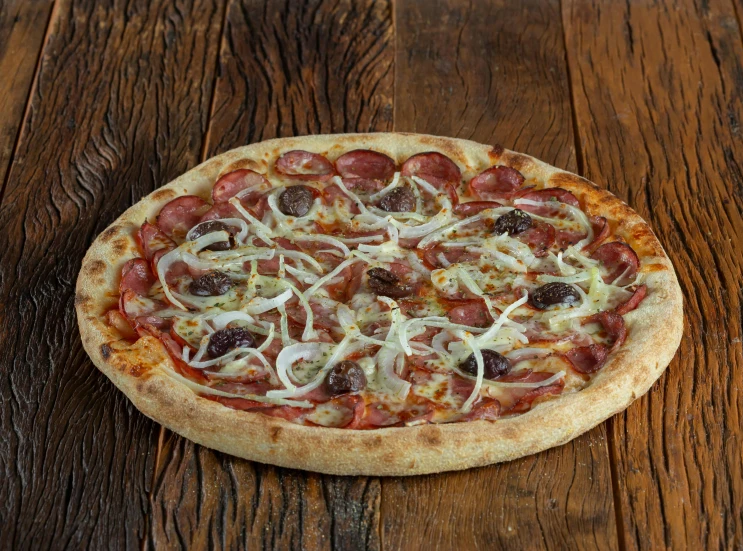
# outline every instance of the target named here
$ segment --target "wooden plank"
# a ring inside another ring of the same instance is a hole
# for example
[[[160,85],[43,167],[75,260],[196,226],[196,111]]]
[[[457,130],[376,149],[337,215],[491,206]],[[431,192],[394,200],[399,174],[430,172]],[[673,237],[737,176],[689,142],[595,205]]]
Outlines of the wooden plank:
[[[392,130],[392,75],[393,53],[391,7],[385,2],[344,0],[340,2],[314,1],[281,4],[249,1],[231,3],[228,12],[208,145],[208,156],[245,144],[279,136],[315,133]],[[374,549],[381,547],[378,535],[380,488],[379,479],[324,476],[251,463],[198,446],[168,433],[158,463],[149,543],[155,548],[177,544],[197,548]]]
[[[0,81],[0,199],[8,167],[10,163],[29,94],[46,31],[52,4],[51,0],[28,1],[24,0],[10,0],[0,4],[0,74],[4,76]]]
[[[396,9],[397,48],[395,129],[470,138],[485,143],[498,143],[530,154],[572,171],[576,169],[569,93],[558,2],[480,2],[399,0]],[[610,467],[603,425],[565,446],[509,463],[465,472],[410,479],[384,479],[382,492],[383,542],[391,549],[529,549],[588,548],[615,549],[617,545]]]
[[[610,435],[616,461],[618,500],[622,521],[620,536],[629,549],[738,549],[743,547],[743,365],[741,341],[741,280],[743,268],[740,245],[743,241],[743,186],[741,124],[743,117],[743,48],[732,5],[726,0],[641,3],[618,3],[607,0],[600,3],[567,1],[563,12],[576,110],[576,120],[587,176],[629,201],[652,225],[676,266],[685,297],[686,331],[678,355],[653,391],[616,418]]]
[[[205,129],[223,9],[212,1],[195,2],[186,7],[163,1],[139,3],[89,1],[58,1],[22,135],[10,173],[0,217],[4,245],[0,249],[0,483],[0,529],[3,546],[20,549],[65,548],[139,548],[146,529],[148,494],[154,466],[158,427],[136,411],[121,393],[92,365],[82,347],[74,315],[74,286],[82,256],[93,238],[134,201],[197,163]]]

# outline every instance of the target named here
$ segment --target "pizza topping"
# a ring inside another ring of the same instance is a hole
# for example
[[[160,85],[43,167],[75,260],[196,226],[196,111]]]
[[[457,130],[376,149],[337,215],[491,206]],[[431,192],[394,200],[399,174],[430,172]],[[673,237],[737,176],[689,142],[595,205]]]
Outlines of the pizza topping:
[[[399,277],[390,271],[379,267],[368,270],[367,274],[369,287],[378,295],[393,298],[401,298],[410,295],[414,290],[413,286],[400,283]]]
[[[344,360],[333,366],[328,373],[326,378],[325,385],[328,392],[331,396],[338,396],[362,390],[367,384],[365,373],[361,367],[355,362],[348,360]]]
[[[312,205],[314,197],[311,191],[307,186],[301,185],[297,185],[286,188],[281,194],[278,201],[279,210],[284,214],[297,217],[305,216],[309,211]]]
[[[189,231],[188,237],[191,241],[197,239],[209,233],[220,231],[224,231],[229,233],[229,239],[224,241],[220,241],[207,246],[205,249],[215,251],[223,251],[231,249],[235,247],[234,230],[224,222],[219,220],[211,220],[200,223]]]
[[[189,286],[189,292],[194,295],[203,297],[210,296],[221,296],[228,292],[233,283],[228,275],[219,271],[210,271],[191,282]]]
[[[428,152],[414,155],[407,160],[403,165],[401,171],[402,175],[411,177],[415,176],[427,182],[437,189],[443,189],[448,185],[458,185],[461,180],[461,171],[453,161],[441,153],[435,152]]]
[[[525,180],[524,176],[518,171],[512,168],[504,166],[497,166],[485,170],[477,176],[471,179],[468,186],[470,193],[477,198],[485,200],[495,201],[511,198],[515,193],[523,184]]]
[[[605,282],[610,283],[614,283],[620,285],[625,284],[633,280],[637,272],[639,265],[639,260],[636,253],[628,244],[617,242],[606,243],[597,248],[591,256],[592,259],[600,261],[606,272],[603,276]]]
[[[511,369],[511,365],[508,359],[494,350],[486,349],[481,350],[483,362],[483,378],[491,380],[506,375]],[[472,375],[477,375],[477,362],[474,353],[469,355],[465,361],[460,364],[461,370]]]
[[[317,154],[301,150],[294,150],[285,153],[276,161],[275,168],[277,172],[288,177],[308,181],[325,181],[332,177],[334,170],[333,166],[324,156]]]
[[[198,223],[203,215],[209,210],[211,205],[199,197],[191,195],[175,198],[162,208],[157,218],[157,225],[166,235],[172,238],[183,238],[189,230]]]
[[[227,328],[216,331],[209,336],[208,344],[206,351],[211,358],[219,358],[224,356],[231,350],[238,348],[253,348],[255,344],[255,340],[252,334],[246,329],[239,327]]]
[[[411,212],[416,210],[416,198],[412,191],[406,187],[397,187],[382,197],[379,203],[379,208],[387,212]]]
[[[212,190],[212,197],[214,204],[223,203],[228,201],[239,193],[241,197],[245,196],[247,191],[252,191],[257,193],[261,193],[269,190],[271,186],[264,176],[251,170],[245,169],[240,169],[224,175],[216,182]]]
[[[518,209],[514,209],[500,216],[495,220],[494,232],[499,235],[505,233],[511,235],[515,235],[523,232],[532,227],[533,223],[532,218],[522,210]]]
[[[567,362],[572,368],[571,390],[577,373],[587,381],[628,336],[622,315],[636,308],[648,290],[636,280],[639,261],[629,245],[605,241],[612,231],[604,217],[588,217],[573,194],[561,188],[543,188],[507,166],[492,167],[475,176],[464,190],[459,166],[441,153],[423,153],[409,158],[396,173],[394,160],[378,152],[358,150],[339,156],[334,167],[324,156],[304,151],[289,151],[275,162],[275,173],[309,183],[290,186],[249,170],[232,171],[219,179],[212,191],[213,206],[194,195],[178,198],[162,208],[157,226],[145,221],[137,236],[146,258],[126,263],[122,275],[119,319],[139,332],[160,337],[194,390],[229,407],[260,411],[299,423],[357,429],[495,418],[527,411],[535,400],[564,391]]]
[[[548,308],[555,305],[562,305],[571,306],[581,301],[581,296],[573,285],[560,282],[552,282],[541,286],[532,293],[530,301],[531,305],[541,310]]]
[[[341,177],[350,179],[357,178],[383,181],[392,178],[395,171],[395,163],[391,158],[384,154],[369,150],[354,150],[340,156],[335,162],[336,170]]]

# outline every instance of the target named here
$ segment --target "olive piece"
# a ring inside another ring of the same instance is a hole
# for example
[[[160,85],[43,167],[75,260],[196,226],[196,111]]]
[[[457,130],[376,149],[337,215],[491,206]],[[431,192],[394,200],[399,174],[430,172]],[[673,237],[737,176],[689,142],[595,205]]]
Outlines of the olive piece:
[[[363,389],[367,383],[365,374],[362,368],[355,362],[348,360],[344,360],[333,366],[326,378],[325,385],[328,392],[331,396],[337,396],[353,392],[357,392]]]
[[[207,234],[219,231],[225,231],[229,232],[229,240],[217,242],[205,247],[207,250],[216,251],[223,251],[231,249],[235,247],[234,233],[234,229],[219,220],[209,220],[211,221],[204,222],[195,227],[191,234],[192,239],[197,239]]]
[[[223,356],[232,349],[239,348],[253,348],[255,345],[255,340],[252,334],[244,328],[237,327],[235,328],[227,328],[216,331],[210,337],[207,352],[211,358],[217,358]]]
[[[367,271],[369,278],[369,286],[377,295],[386,296],[392,298],[401,298],[410,295],[413,291],[413,286],[402,284],[397,276],[388,270],[381,268],[373,268]]]
[[[227,274],[219,271],[211,271],[190,282],[189,292],[194,295],[203,297],[210,296],[219,296],[227,293],[232,286],[233,282]]]
[[[378,204],[379,208],[387,212],[411,212],[415,210],[416,202],[413,192],[408,187],[399,187],[392,190],[381,198]]]
[[[571,306],[580,301],[581,298],[578,292],[572,285],[559,282],[553,282],[544,285],[535,290],[530,297],[530,303],[535,307],[541,310],[553,305],[560,304]]]
[[[297,185],[286,188],[279,197],[278,205],[281,212],[287,215],[298,217],[306,215],[309,211],[313,202],[313,194],[309,187],[302,185]]]
[[[496,351],[488,349],[482,349],[481,352],[483,358],[484,370],[484,379],[493,379],[507,374],[511,370],[511,365],[508,359]],[[461,370],[474,376],[477,376],[477,361],[473,352],[459,366]]]
[[[494,232],[500,235],[504,233],[511,235],[519,234],[532,227],[533,223],[532,218],[526,213],[519,209],[515,209],[497,218],[494,227]]]

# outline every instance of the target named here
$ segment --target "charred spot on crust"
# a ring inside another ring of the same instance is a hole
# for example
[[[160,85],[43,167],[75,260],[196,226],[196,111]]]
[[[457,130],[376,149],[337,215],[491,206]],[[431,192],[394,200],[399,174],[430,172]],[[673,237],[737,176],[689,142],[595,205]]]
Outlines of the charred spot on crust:
[[[103,343],[100,348],[101,354],[105,360],[109,359],[113,351],[111,347],[106,343]]]
[[[157,202],[164,201],[175,198],[177,194],[175,191],[168,189],[162,189],[155,192],[152,196],[152,200]]]
[[[82,294],[80,295],[76,294],[75,296],[74,303],[76,307],[82,306],[85,305],[91,301],[91,297],[87,295]]]
[[[426,444],[434,447],[440,445],[442,441],[441,436],[441,432],[439,428],[428,425],[423,428],[419,433],[418,438]]]
[[[270,428],[270,436],[272,441],[274,442],[278,441],[279,437],[281,434],[283,430],[280,426],[275,426]]]
[[[120,256],[124,255],[129,249],[131,243],[125,238],[119,238],[112,243],[113,252],[117,255]]]
[[[100,238],[101,242],[107,242],[117,235],[120,229],[118,225],[115,225],[108,228],[101,233]]]
[[[494,161],[501,157],[504,151],[504,147],[499,144],[495,144],[492,148],[488,153],[489,158]]]

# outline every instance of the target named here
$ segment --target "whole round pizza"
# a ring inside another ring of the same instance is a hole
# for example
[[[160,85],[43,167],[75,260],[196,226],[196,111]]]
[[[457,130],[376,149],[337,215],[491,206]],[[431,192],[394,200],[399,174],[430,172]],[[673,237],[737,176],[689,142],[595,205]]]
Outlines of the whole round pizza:
[[[672,265],[648,224],[618,198],[580,177],[503,148],[456,139],[404,133],[311,136],[272,140],[236,149],[209,160],[135,204],[98,237],[86,255],[77,284],[76,307],[84,346],[96,365],[130,398],[141,412],[195,442],[251,460],[334,474],[405,475],[468,468],[512,459],[564,443],[623,409],[648,389],[669,363],[682,337],[682,295]]]

